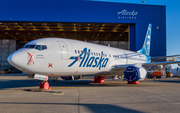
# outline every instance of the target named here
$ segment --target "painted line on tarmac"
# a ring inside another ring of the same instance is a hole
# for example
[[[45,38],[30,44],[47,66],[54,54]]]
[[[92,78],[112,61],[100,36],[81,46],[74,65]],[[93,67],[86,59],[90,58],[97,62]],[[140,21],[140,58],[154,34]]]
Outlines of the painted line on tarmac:
[[[10,91],[0,92],[1,93],[10,93],[19,92],[23,92],[25,90],[18,90],[14,91]]]

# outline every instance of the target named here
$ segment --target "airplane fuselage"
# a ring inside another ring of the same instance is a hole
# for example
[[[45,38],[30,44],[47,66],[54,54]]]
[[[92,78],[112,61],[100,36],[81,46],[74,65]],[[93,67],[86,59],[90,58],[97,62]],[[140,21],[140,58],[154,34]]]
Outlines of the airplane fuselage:
[[[74,40],[69,39],[53,38],[43,38],[45,39],[40,39],[32,41],[28,43],[23,47],[25,48],[20,49],[9,56],[8,60],[11,61],[12,65],[20,70],[29,74],[39,74],[51,76],[61,76],[82,75],[92,75],[103,72],[109,72],[111,69],[113,65],[124,65],[129,64],[144,63],[147,61],[147,57],[143,54],[126,50],[110,47],[95,44]]]

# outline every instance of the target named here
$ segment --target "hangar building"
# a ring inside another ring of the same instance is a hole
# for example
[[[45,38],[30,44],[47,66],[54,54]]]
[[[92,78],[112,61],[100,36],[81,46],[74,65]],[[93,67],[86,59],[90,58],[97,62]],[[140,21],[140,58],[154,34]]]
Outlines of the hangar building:
[[[36,39],[46,37],[56,37],[67,38],[101,44],[119,48],[126,49],[133,51],[137,51],[142,47],[146,33],[149,23],[153,24],[152,25],[152,35],[151,50],[150,52],[151,56],[166,56],[166,7],[158,5],[133,4],[125,3],[117,3],[97,1],[77,0],[31,0],[27,1],[21,0],[2,0],[0,2],[1,6],[0,11],[0,70],[6,69],[9,65],[7,61],[8,55],[17,49],[21,48],[26,42]]]

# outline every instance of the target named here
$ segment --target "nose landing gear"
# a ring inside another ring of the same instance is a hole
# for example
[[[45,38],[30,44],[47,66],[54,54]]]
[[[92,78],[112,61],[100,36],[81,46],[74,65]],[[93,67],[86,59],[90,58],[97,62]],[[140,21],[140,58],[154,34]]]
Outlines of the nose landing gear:
[[[45,90],[49,90],[49,83],[46,81],[42,81],[39,85],[40,90],[41,88]]]

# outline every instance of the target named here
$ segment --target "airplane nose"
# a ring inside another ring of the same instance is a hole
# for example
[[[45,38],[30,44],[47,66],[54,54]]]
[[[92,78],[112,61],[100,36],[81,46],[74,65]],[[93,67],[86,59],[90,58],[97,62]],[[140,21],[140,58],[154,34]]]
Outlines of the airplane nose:
[[[15,53],[13,53],[9,55],[7,59],[7,60],[11,65],[16,66],[18,63],[20,59],[20,56]]]
[[[19,51],[17,51],[13,53],[8,56],[7,61],[13,66],[19,69],[23,66],[23,64],[24,58],[22,54],[19,54],[22,52]]]
[[[10,54],[7,59],[7,60],[12,66],[11,58],[12,54]]]

